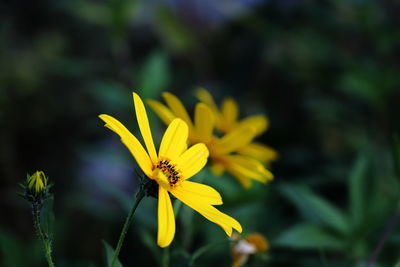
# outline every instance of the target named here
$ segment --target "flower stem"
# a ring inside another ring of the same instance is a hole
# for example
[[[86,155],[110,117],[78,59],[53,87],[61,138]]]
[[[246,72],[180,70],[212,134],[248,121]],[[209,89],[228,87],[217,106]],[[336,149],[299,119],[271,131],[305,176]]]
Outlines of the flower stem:
[[[163,249],[162,263],[162,267],[169,267],[169,262],[170,258],[169,251],[169,247],[167,247]]]
[[[35,230],[42,244],[45,254],[46,259],[48,263],[49,267],[53,267],[55,266],[53,262],[51,254],[52,250],[51,245],[52,243],[48,236],[43,234],[43,232],[41,228],[40,219],[40,209],[38,205],[39,204],[33,204],[32,207],[33,211],[34,223]]]
[[[145,190],[143,185],[136,194],[136,198],[134,203],[131,209],[125,222],[119,238],[119,239],[113,258],[112,257],[111,267],[114,267],[117,261],[118,257],[119,254],[124,241],[125,237],[130,225],[132,222],[134,214],[139,204],[145,195]]]

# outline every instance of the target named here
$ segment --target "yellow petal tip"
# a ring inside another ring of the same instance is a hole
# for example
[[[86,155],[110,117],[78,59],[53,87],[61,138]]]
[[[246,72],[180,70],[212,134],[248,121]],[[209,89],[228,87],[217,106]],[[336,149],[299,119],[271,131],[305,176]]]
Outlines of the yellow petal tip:
[[[162,248],[166,248],[167,247],[171,244],[172,241],[171,239],[171,242],[167,242],[161,241],[162,242],[157,242],[157,245]]]
[[[142,99],[140,97],[137,93],[133,92],[132,93],[132,94],[135,106],[136,108],[137,104],[135,103],[139,102],[143,103]]]

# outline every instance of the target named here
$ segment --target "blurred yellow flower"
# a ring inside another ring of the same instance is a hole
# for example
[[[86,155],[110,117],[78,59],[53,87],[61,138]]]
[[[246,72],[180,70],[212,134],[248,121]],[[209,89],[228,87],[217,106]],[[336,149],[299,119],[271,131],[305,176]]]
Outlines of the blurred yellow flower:
[[[210,107],[215,117],[215,128],[221,132],[226,134],[242,127],[253,127],[255,136],[258,136],[265,132],[269,127],[269,119],[264,115],[255,115],[247,117],[239,121],[239,108],[237,102],[231,98],[227,98],[222,101],[220,109],[218,107],[210,93],[206,89],[200,88],[196,90],[196,97],[203,103]],[[277,151],[270,147],[258,142],[252,142],[242,147],[237,152],[242,155],[248,156],[256,159],[264,163],[268,163],[277,159],[278,155]]]
[[[219,225],[230,237],[233,228],[240,232],[242,231],[241,225],[234,219],[215,208],[214,205],[222,205],[222,200],[220,194],[214,189],[209,186],[189,181],[188,180],[205,166],[209,153],[207,148],[204,144],[198,143],[187,149],[188,126],[182,119],[175,119],[171,121],[162,139],[159,150],[157,155],[154,144],[145,108],[141,99],[137,94],[133,93],[134,106],[138,123],[147,151],[143,147],[136,137],[117,120],[111,116],[103,114],[99,116],[106,124],[104,125],[119,135],[122,141],[130,151],[140,167],[147,177],[158,183],[158,231],[157,242],[160,247],[166,247],[172,242],[175,232],[175,221],[174,214],[169,193],[202,215],[207,219]]]
[[[254,233],[247,236],[243,240],[237,235],[233,235],[233,239],[238,241],[232,248],[232,252],[233,262],[232,267],[239,267],[243,265],[247,262],[249,255],[254,254],[260,252],[265,252],[269,250],[270,246],[267,239],[262,235],[258,233]]]
[[[212,133],[215,127],[216,119],[215,113],[213,113],[210,107],[203,103],[198,103],[195,108],[194,115],[194,123],[191,119],[188,113],[180,100],[173,94],[166,92],[162,94],[167,106],[158,101],[152,100],[147,100],[150,106],[163,121],[167,125],[175,118],[179,118],[183,120],[187,123],[189,130],[189,142],[194,143],[201,142],[205,144],[209,150],[212,163],[211,169],[215,175],[221,175],[225,170],[234,176],[246,187],[251,187],[251,180],[255,180],[264,183],[272,179],[273,175],[257,160],[249,156],[235,153],[240,149],[248,145],[256,135],[257,131],[252,125],[248,124],[241,127],[237,127],[221,137],[217,137]]]
[[[34,174],[29,177],[28,177],[27,181],[28,189],[36,195],[38,195],[43,192],[47,185],[47,179],[43,171],[36,171]]]

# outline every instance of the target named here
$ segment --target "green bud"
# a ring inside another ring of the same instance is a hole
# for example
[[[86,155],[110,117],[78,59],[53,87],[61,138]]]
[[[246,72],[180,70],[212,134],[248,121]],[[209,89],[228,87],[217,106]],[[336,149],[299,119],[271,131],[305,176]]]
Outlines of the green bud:
[[[47,185],[47,179],[43,171],[37,171],[27,179],[27,186],[29,191],[37,196],[38,195],[42,193],[46,189]]]

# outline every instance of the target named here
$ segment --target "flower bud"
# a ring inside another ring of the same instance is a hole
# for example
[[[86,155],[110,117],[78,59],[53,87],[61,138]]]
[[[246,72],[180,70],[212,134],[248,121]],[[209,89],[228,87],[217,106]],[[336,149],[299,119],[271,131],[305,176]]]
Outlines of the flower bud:
[[[43,171],[37,171],[27,179],[28,190],[34,194],[37,195],[41,194],[45,189],[47,186],[47,179]]]

